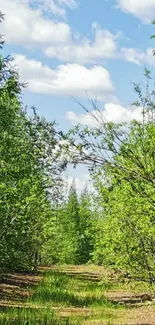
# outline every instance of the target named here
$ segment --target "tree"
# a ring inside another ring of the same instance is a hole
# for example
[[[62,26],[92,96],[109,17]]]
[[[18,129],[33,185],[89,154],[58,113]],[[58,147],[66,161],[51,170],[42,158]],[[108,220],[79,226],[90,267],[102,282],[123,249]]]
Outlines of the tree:
[[[79,262],[80,264],[84,264],[90,261],[92,256],[93,248],[93,241],[94,233],[93,228],[94,220],[94,216],[92,208],[91,196],[88,191],[87,186],[86,186],[82,192],[79,199],[79,214],[80,218],[79,235]]]
[[[101,209],[99,212],[99,224],[102,226],[97,228],[98,233],[96,237],[94,257],[96,261],[109,265],[120,267],[141,274],[151,282],[154,281],[155,275],[154,271],[155,267],[154,262],[154,217],[153,219],[155,204],[154,190],[155,164],[154,146],[155,126],[154,111],[155,107],[154,94],[154,90],[149,91],[149,85],[151,78],[149,71],[145,69],[146,83],[146,89],[143,96],[143,89],[138,85],[134,85],[136,91],[140,100],[133,104],[142,107],[142,122],[133,121],[130,123],[124,123],[116,124],[105,121],[103,114],[97,109],[94,102],[92,117],[94,117],[95,124],[94,128],[82,128],[79,126],[69,132],[69,137],[71,145],[71,151],[74,165],[78,162],[86,164],[93,170],[96,175],[94,176],[97,190],[101,197]]]
[[[79,229],[80,225],[79,208],[78,195],[77,197],[76,185],[75,180],[73,180],[70,188],[67,202],[65,207],[64,212],[60,217],[60,221],[62,237],[63,237],[62,242],[62,247],[63,245],[60,255],[60,261],[71,264],[77,264],[79,256],[78,256]]]
[[[102,208],[102,215],[99,219],[95,245],[94,260],[102,264],[109,265],[121,268],[149,280],[150,282],[154,281],[154,249],[155,245],[154,238],[155,229],[154,224],[154,206],[152,203],[152,199],[154,199],[153,188],[146,183],[138,179],[133,184],[119,176],[112,171],[109,171],[108,175],[106,175],[106,179],[110,181],[103,185],[103,180],[99,177],[96,181],[96,185],[100,195],[100,204]],[[127,159],[123,163],[125,168],[127,161]],[[151,200],[148,200],[149,192],[151,196]],[[135,150],[140,149],[138,144],[138,149],[135,144]]]
[[[12,60],[10,57],[4,58],[1,55],[0,60],[0,168],[0,227],[1,231],[0,236],[0,263],[1,269],[4,268],[20,270],[28,269],[36,267],[38,253],[42,245],[44,238],[43,234],[44,226],[51,215],[51,205],[60,191],[60,185],[62,181],[61,174],[63,166],[57,160],[53,152],[58,141],[58,137],[55,128],[55,123],[50,123],[39,117],[34,109],[31,119],[27,114],[26,109],[24,109],[21,100],[21,94],[22,86],[19,82],[19,78],[18,73],[12,68]],[[1,49],[4,44],[1,38]]]

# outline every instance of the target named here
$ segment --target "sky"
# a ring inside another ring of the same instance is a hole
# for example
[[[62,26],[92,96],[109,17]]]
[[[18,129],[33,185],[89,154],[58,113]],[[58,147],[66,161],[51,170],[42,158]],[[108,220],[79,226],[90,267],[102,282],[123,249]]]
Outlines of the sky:
[[[151,22],[155,17],[155,0],[0,0],[0,7],[6,18],[1,25],[1,32],[4,36],[5,42],[4,55],[11,54],[15,59],[14,63],[19,71],[21,81],[26,81],[28,86],[23,95],[23,102],[29,106],[35,106],[39,114],[46,117],[49,121],[56,120],[59,124],[59,128],[66,131],[76,123],[92,125],[92,121],[76,102],[79,102],[91,109],[88,98],[93,99],[97,97],[99,106],[107,120],[117,122],[139,118],[140,114],[138,108],[131,108],[130,103],[137,98],[133,91],[132,82],[142,82],[144,67],[150,68],[154,79],[155,58],[151,55],[155,43],[149,36],[155,33],[155,29]],[[76,178],[78,189],[82,189],[88,177],[88,171],[82,167],[72,173]]]

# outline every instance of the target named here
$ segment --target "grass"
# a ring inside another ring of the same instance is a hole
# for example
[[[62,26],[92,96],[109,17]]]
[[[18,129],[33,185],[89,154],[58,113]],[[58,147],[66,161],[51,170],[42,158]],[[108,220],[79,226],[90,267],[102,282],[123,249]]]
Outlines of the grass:
[[[30,300],[36,303],[50,305],[54,306],[73,307],[81,308],[79,307],[92,307],[99,306],[97,307],[107,306],[112,307],[113,303],[108,300],[103,294],[104,290],[103,283],[96,283],[86,280],[81,281],[78,276],[74,276],[70,277],[70,276],[66,274],[62,274],[55,272],[48,272],[45,277],[43,282],[41,282],[37,289],[35,293]]]
[[[36,325],[40,325],[44,324],[49,325],[60,325],[59,321],[52,312],[52,311],[47,309],[43,310],[36,310],[29,308],[20,308],[16,307],[18,308],[8,308],[3,310],[0,315],[0,324],[5,325]]]
[[[126,325],[130,324],[135,325],[145,324],[150,325],[155,325],[155,306],[153,301],[149,301],[149,294],[150,289],[147,284],[133,282],[123,281],[112,272],[100,267],[88,266],[67,266],[65,267],[54,267],[42,269],[37,278],[35,275],[35,282],[33,277],[26,277],[26,283],[24,283],[24,279],[17,275],[11,278],[11,282],[7,278],[7,285],[2,283],[3,292],[0,310],[0,324],[5,325],[117,325]],[[16,281],[13,287],[13,279]],[[24,293],[29,292],[29,296]],[[18,284],[16,279],[20,280]]]

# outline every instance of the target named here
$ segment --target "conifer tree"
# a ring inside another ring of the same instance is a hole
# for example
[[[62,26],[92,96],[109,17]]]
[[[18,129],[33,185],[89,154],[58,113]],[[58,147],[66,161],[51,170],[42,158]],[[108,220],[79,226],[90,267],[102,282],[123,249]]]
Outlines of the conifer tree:
[[[80,225],[79,244],[79,262],[80,264],[84,264],[88,262],[91,258],[93,250],[93,213],[91,205],[91,196],[88,191],[87,187],[86,185],[80,196],[79,200],[79,204],[80,208],[79,209],[80,221]]]

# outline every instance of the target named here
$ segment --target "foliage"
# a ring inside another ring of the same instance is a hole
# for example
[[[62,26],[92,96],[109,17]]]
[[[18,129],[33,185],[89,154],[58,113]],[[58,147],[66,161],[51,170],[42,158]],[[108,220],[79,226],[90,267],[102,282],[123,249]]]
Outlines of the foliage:
[[[3,268],[23,270],[29,268],[34,267],[37,262],[37,258],[38,252],[42,244],[43,237],[42,237],[44,225],[51,214],[51,205],[58,193],[58,189],[60,189],[61,179],[61,170],[64,167],[57,163],[52,152],[58,140],[56,135],[55,124],[47,122],[42,118],[38,116],[34,109],[31,119],[23,108],[21,100],[21,92],[22,86],[19,82],[19,76],[12,66],[12,60],[10,57],[4,58],[1,55],[0,70],[0,168],[0,227],[1,231],[0,236],[0,263],[1,269]],[[3,43],[1,40],[1,48]]]
[[[47,264],[59,263],[76,264],[87,263],[91,258],[93,250],[93,225],[94,221],[93,219],[92,204],[90,195],[86,187],[81,194],[79,198],[77,194],[75,181],[73,180],[70,188],[68,197],[57,205],[57,209],[53,215],[53,219],[51,218],[45,227],[45,232],[48,240],[44,243],[42,253],[42,263]]]
[[[79,234],[79,262],[80,264],[84,264],[90,261],[92,256],[94,245],[94,231],[93,227],[95,220],[93,212],[93,207],[90,193],[88,191],[87,187],[85,187],[80,196],[79,201],[79,213],[80,217]]]
[[[144,93],[140,85],[134,85],[135,90],[138,95],[139,101],[133,104],[142,108],[141,122],[133,121],[130,123],[125,123],[115,124],[110,122],[106,122],[101,112],[93,105],[94,112],[92,116],[95,120],[94,128],[76,128],[76,136],[80,141],[80,151],[74,158],[74,163],[81,162],[87,164],[94,173],[94,182],[97,192],[95,198],[98,215],[95,232],[95,248],[93,254],[93,258],[95,262],[133,272],[142,277],[146,278],[152,283],[155,279],[154,249],[155,245],[154,239],[155,237],[154,212],[155,204],[154,181],[155,172],[154,168],[155,164],[154,140],[155,134],[155,124],[154,113],[155,105],[154,96],[155,92],[149,88],[151,81],[150,73],[146,68],[145,72],[146,82],[146,89]],[[71,130],[69,134],[71,144],[75,144],[77,151],[79,147],[78,141],[74,137],[75,130]]]

